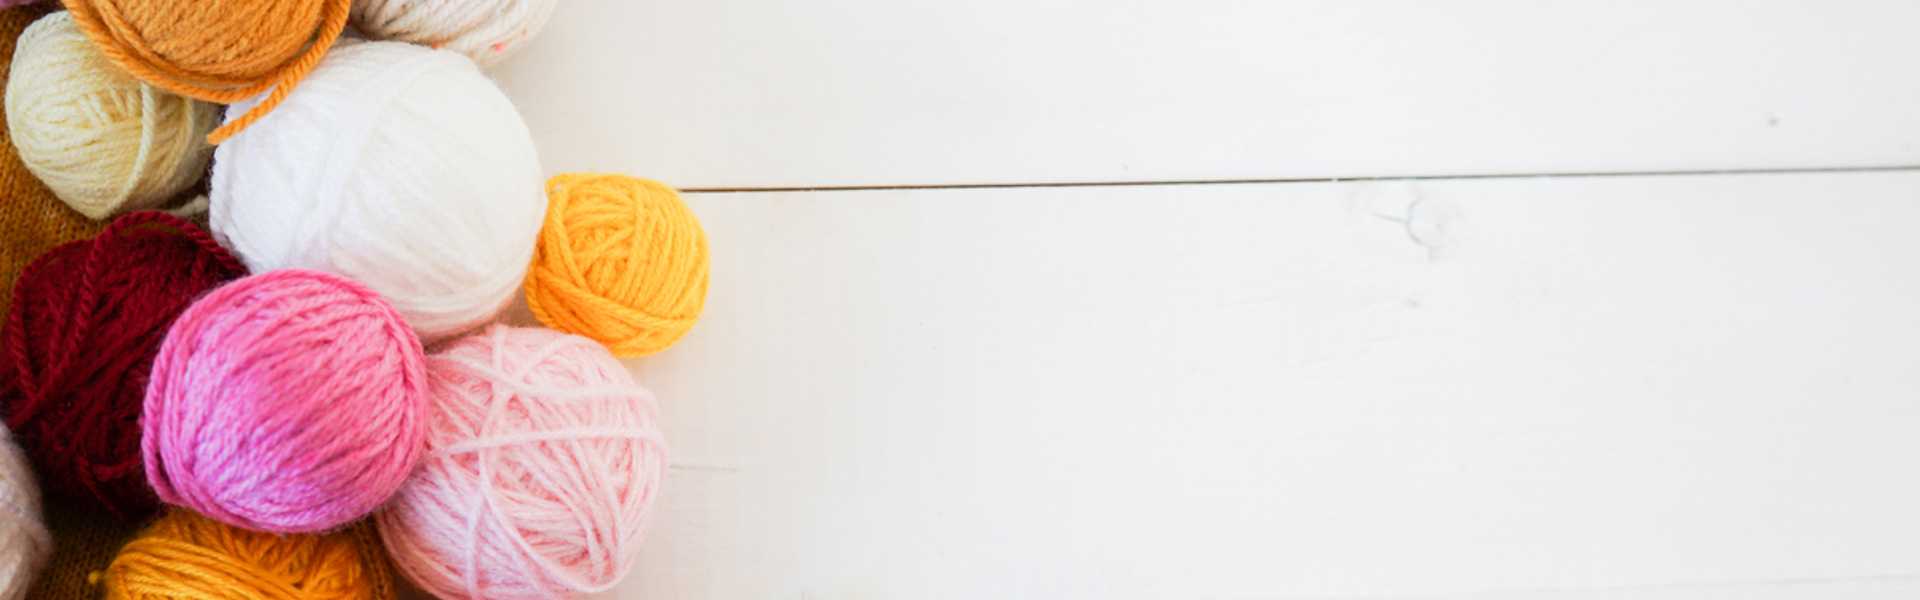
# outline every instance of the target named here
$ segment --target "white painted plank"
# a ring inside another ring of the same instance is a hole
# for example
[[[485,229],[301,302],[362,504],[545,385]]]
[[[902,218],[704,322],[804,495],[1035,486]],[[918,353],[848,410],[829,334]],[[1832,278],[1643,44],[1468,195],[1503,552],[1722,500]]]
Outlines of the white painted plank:
[[[713,283],[705,318],[679,346],[633,365],[661,399],[674,458],[657,519],[634,576],[604,599],[1130,599],[1390,598],[1595,599],[1912,597],[1920,583],[1920,360],[1919,172],[1882,173],[688,195],[713,243]]]
[[[875,0],[570,0],[560,3],[547,30],[497,73],[529,121],[549,172],[595,169],[643,174],[687,188],[873,186],[1855,167],[1920,164],[1920,35],[1920,3],[1867,1],[1728,2],[1715,0],[1525,1],[978,0],[940,3]]]

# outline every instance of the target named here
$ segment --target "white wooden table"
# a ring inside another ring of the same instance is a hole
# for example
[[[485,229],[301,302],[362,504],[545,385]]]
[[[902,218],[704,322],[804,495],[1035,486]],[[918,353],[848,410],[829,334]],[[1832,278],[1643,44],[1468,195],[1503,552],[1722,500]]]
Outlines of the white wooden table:
[[[674,460],[648,543],[631,577],[604,599],[745,599],[1811,599],[1920,597],[1920,124],[1920,2],[1464,2],[980,0],[946,3],[869,0],[565,0],[544,34],[495,72],[534,128],[548,173],[590,170],[647,176],[687,190],[713,245],[713,282],[704,319],[678,347],[630,364],[662,401]]]

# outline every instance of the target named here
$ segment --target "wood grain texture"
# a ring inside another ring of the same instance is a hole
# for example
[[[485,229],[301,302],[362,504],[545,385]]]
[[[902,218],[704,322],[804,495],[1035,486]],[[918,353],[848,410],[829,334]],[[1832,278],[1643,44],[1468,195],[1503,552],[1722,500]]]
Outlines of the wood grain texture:
[[[1920,164],[1920,37],[1912,34],[1920,3],[1871,1],[1742,3],[1711,0],[1588,2],[1483,1],[996,0],[938,3],[873,0],[570,0],[560,3],[546,32],[497,72],[534,131],[548,172],[599,170],[645,175],[685,188],[798,187],[1261,179],[1855,167]]]
[[[1920,303],[1919,172],[1835,174],[1570,178],[982,190],[689,194],[713,244],[713,282],[705,318],[678,347],[631,364],[661,399],[675,459],[640,566],[608,599],[1087,599],[1474,598],[1548,600],[1707,598],[1906,598],[1920,591],[1920,368]]]

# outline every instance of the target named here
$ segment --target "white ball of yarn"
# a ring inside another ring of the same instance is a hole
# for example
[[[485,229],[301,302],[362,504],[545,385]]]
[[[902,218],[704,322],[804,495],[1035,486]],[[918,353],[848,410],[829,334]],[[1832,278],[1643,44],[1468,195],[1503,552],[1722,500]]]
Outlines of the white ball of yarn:
[[[26,458],[5,427],[0,427],[0,600],[19,600],[25,597],[34,579],[45,565],[53,547],[53,539],[43,523],[37,484]]]
[[[209,226],[218,240],[242,259],[253,273],[290,268],[329,272],[353,278],[381,294],[399,310],[426,344],[475,329],[500,313],[511,300],[528,267],[547,202],[535,147],[528,129],[506,96],[463,55],[396,42],[342,42],[268,115],[220,145],[215,154],[210,194]],[[253,101],[231,105],[229,119],[246,113]]]
[[[544,25],[554,8],[555,0],[465,0],[454,2],[443,0],[353,0],[352,19],[356,27],[371,39],[402,41],[456,51],[467,55],[482,67],[490,67],[525,45]]]
[[[637,553],[668,462],[655,400],[605,347],[588,338],[543,329],[495,325],[479,334],[462,338],[426,359],[431,410],[426,454],[400,490],[374,517],[395,565],[422,589],[443,600],[563,600],[610,589],[625,575]]]
[[[219,107],[143,84],[114,67],[84,34],[65,10],[37,19],[19,36],[4,99],[8,127],[23,163],[63,201],[89,218],[98,219],[159,205],[202,178],[212,149],[204,138],[217,124]]]

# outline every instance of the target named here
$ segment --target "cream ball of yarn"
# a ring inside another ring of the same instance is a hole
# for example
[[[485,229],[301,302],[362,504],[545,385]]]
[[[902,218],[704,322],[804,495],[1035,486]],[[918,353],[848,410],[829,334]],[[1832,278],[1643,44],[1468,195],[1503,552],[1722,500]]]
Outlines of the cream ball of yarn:
[[[19,600],[25,597],[34,579],[46,564],[54,542],[43,521],[37,484],[26,457],[13,440],[5,427],[0,427],[0,600]]]
[[[512,299],[528,268],[547,204],[538,159],[530,132],[507,97],[465,55],[396,42],[341,41],[272,113],[221,144],[215,154],[210,192],[209,223],[214,236],[256,273],[291,268],[329,272],[355,279],[391,301],[427,345],[477,328],[496,317]],[[251,102],[229,106],[229,118],[245,114]]]
[[[100,219],[161,204],[201,179],[212,149],[204,140],[219,122],[219,106],[181,96],[139,82],[116,68],[82,32],[67,11],[58,11],[35,21],[19,36],[4,96],[7,124],[22,162],[64,202],[89,218]]]
[[[556,4],[555,0],[465,0],[454,2],[443,0],[354,0],[351,13],[354,26],[371,39],[401,41],[456,51],[467,55],[483,67],[490,67],[525,45],[544,25]]]

